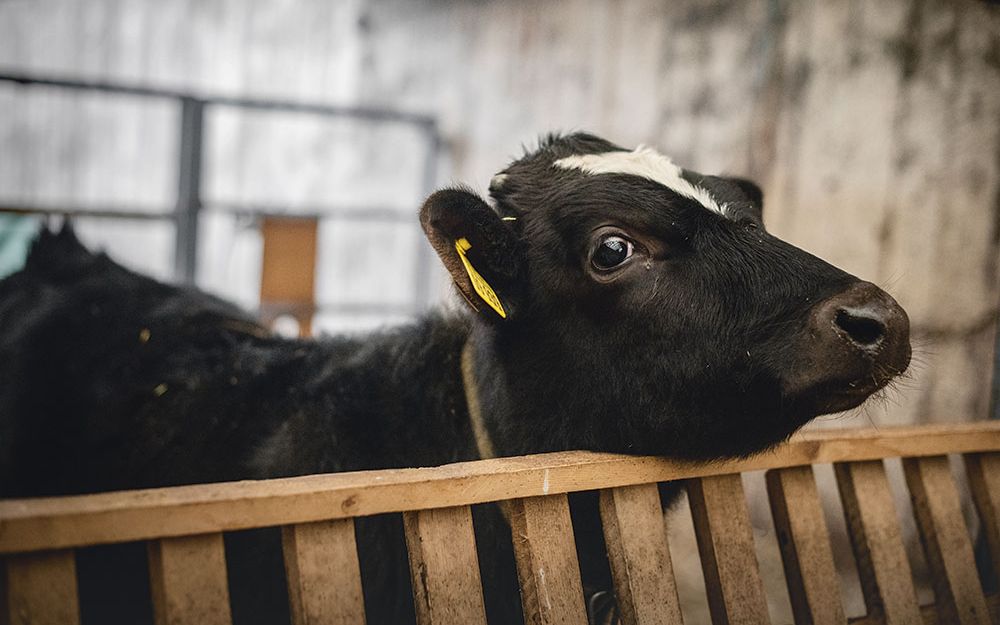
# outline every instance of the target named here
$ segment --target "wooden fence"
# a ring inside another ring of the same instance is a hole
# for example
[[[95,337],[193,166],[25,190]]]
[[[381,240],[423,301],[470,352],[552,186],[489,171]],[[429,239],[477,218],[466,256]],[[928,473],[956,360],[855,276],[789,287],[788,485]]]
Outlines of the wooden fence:
[[[470,505],[506,500],[527,623],[586,623],[585,609],[566,493],[599,488],[602,521],[623,624],[680,622],[681,614],[656,483],[681,479],[687,484],[713,623],[767,623],[768,615],[740,473],[767,469],[766,479],[796,623],[846,623],[838,578],[811,465],[833,462],[868,614],[854,623],[998,623],[998,596],[984,595],[948,454],[960,454],[995,571],[1000,567],[1000,421],[959,425],[813,432],[801,435],[779,449],[748,459],[707,464],[584,452],[570,452],[495,459],[430,468],[358,472],[78,496],[0,502],[0,548],[5,570],[5,619],[13,623],[77,623],[79,618],[74,548],[139,540],[148,541],[151,587],[157,623],[227,623],[231,621],[222,532],[281,525],[292,615],[296,623],[363,623],[364,611],[353,518],[402,511],[419,624],[486,623]],[[916,520],[933,580],[935,603],[919,606],[882,460],[901,457]]]

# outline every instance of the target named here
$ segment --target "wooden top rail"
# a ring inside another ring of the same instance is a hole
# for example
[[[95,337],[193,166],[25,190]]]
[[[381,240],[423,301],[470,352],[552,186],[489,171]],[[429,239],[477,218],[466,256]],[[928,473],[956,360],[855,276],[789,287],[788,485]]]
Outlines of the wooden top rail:
[[[382,513],[450,507],[510,499],[822,463],[865,461],[891,457],[920,457],[945,454],[1000,451],[1000,421],[961,424],[854,430],[831,430],[802,433],[774,450],[745,459],[706,463],[586,452],[564,452],[467,462],[428,468],[341,473],[269,480],[197,485],[69,497],[0,501],[0,554],[18,553],[355,517]]]

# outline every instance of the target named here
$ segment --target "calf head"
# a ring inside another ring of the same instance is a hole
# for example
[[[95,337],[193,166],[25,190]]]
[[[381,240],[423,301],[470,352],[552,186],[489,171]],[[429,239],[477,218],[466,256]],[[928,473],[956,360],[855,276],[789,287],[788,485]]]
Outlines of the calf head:
[[[681,168],[647,147],[629,151],[589,134],[550,138],[496,176],[489,187],[493,205],[464,189],[441,190],[428,199],[420,212],[423,227],[462,294],[476,312],[477,374],[491,419],[490,426],[506,454],[574,447],[702,458],[748,454],[780,441],[813,417],[858,406],[907,368],[910,356],[907,315],[887,293],[767,233],[761,220],[762,192],[745,180],[701,175]]]

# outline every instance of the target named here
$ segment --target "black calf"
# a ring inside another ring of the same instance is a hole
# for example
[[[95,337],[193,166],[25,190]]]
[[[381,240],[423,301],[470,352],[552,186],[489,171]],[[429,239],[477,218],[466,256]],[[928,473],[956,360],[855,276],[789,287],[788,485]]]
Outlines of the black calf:
[[[709,459],[751,453],[777,443],[818,414],[855,407],[905,369],[909,360],[907,315],[887,294],[768,234],[761,221],[761,192],[747,181],[694,174],[647,148],[628,151],[588,134],[552,138],[502,171],[491,184],[492,205],[466,189],[434,193],[421,209],[421,224],[474,313],[456,316],[431,315],[409,326],[354,339],[288,340],[272,337],[243,312],[198,291],[159,284],[85,250],[68,231],[41,234],[23,271],[0,282],[0,456],[0,495],[12,498],[376,468],[434,465],[480,457],[576,448]],[[359,519],[358,536],[370,623],[400,623],[413,618],[399,517]],[[227,537],[234,615],[242,623],[287,620],[276,536],[258,532]],[[474,512],[489,617],[494,624],[521,620],[508,528],[494,508],[483,506]],[[594,497],[580,495],[572,503],[585,584],[593,590],[610,588]],[[96,605],[83,590],[85,620],[149,620],[148,605],[111,610]],[[102,557],[83,556],[80,567],[103,568]],[[482,408],[467,410],[466,390]]]

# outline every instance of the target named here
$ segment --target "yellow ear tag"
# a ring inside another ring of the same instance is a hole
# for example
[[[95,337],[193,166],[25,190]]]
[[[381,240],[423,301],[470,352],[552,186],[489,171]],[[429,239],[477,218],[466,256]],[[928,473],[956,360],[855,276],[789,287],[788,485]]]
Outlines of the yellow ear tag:
[[[468,240],[463,237],[456,241],[455,247],[468,274],[474,289],[479,296],[494,310],[503,318],[506,318],[506,314],[502,305],[498,297],[495,292],[481,275],[475,270],[466,256],[466,252],[472,247]]]

